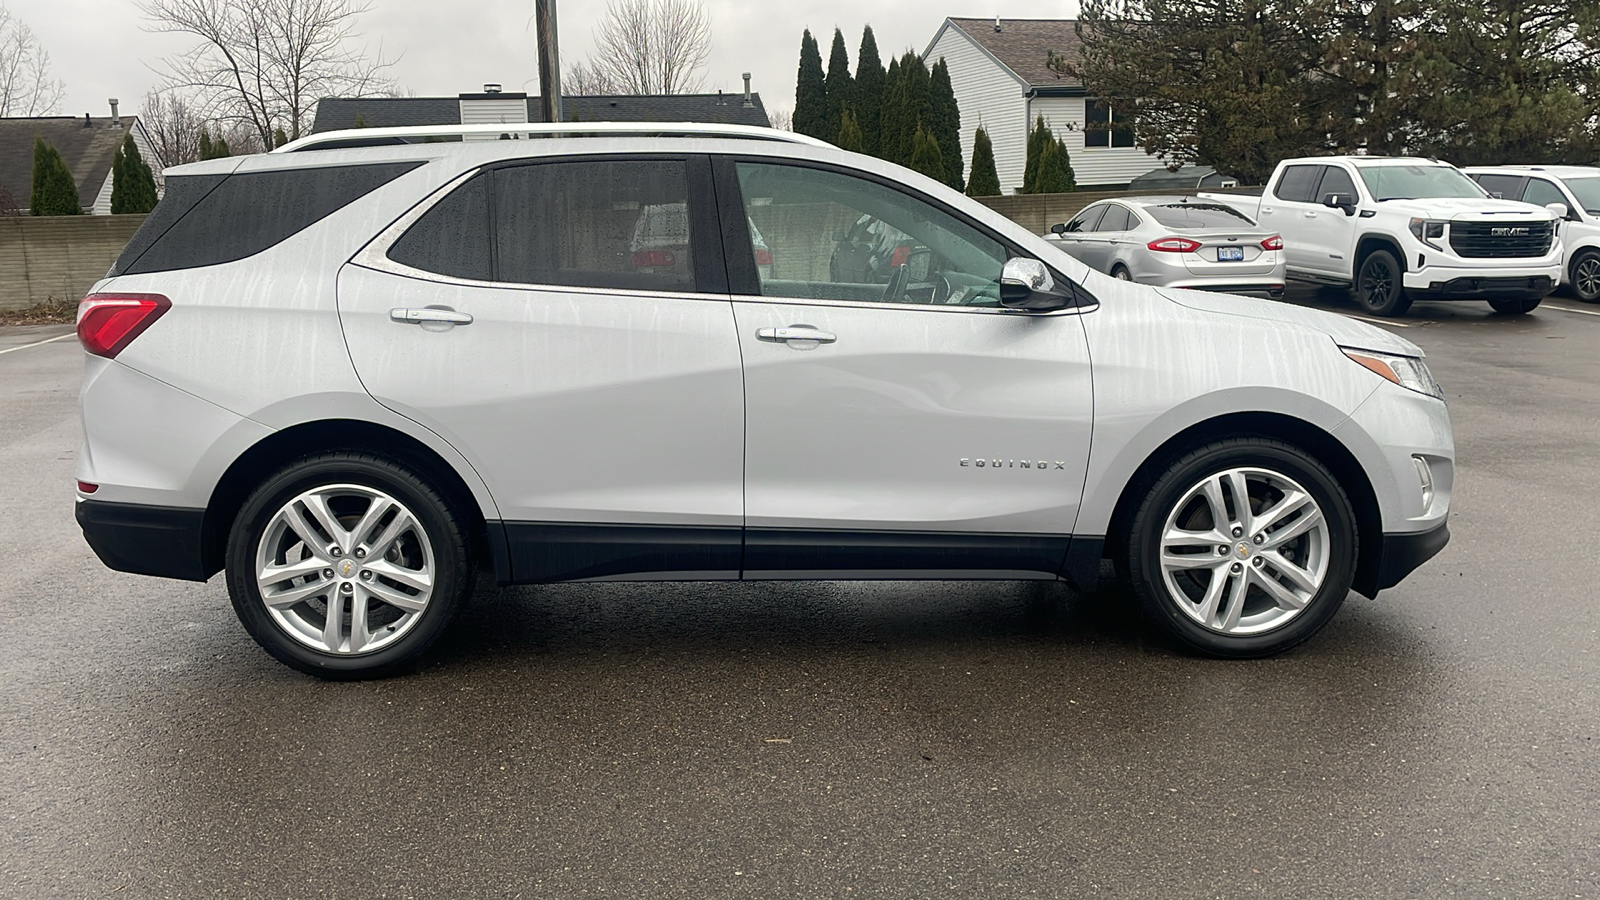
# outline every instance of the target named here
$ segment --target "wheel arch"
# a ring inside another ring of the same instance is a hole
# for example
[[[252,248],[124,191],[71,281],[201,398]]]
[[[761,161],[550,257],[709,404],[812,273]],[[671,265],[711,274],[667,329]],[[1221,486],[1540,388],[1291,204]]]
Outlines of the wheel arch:
[[[1382,233],[1370,232],[1358,238],[1351,270],[1352,284],[1358,283],[1361,268],[1367,256],[1377,249],[1389,250],[1395,257],[1402,273],[1410,271],[1406,255],[1396,240],[1392,236]]]
[[[381,456],[410,467],[435,486],[460,513],[468,527],[471,550],[477,561],[492,567],[498,584],[510,582],[509,559],[499,521],[489,522],[474,493],[455,466],[422,441],[397,429],[366,421],[343,419],[324,419],[297,424],[275,432],[249,447],[228,466],[211,493],[203,518],[201,549],[203,564],[208,577],[224,567],[229,528],[251,491],[271,474],[301,456],[330,451],[361,451]]]
[[[1114,558],[1124,551],[1131,521],[1144,497],[1164,469],[1183,454],[1210,441],[1230,437],[1253,436],[1282,441],[1303,450],[1329,469],[1349,496],[1356,517],[1358,557],[1353,589],[1370,598],[1377,592],[1383,533],[1382,517],[1374,487],[1357,458],[1337,437],[1315,424],[1283,413],[1255,411],[1226,414],[1197,422],[1169,437],[1136,468],[1132,476],[1125,482],[1111,513],[1104,549],[1107,558]]]

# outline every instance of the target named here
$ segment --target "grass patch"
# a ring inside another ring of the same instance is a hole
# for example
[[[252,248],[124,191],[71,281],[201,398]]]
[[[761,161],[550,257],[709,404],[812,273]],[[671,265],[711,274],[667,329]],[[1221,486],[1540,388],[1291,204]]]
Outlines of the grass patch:
[[[16,310],[0,310],[0,326],[16,325],[72,324],[76,321],[77,303],[59,300],[49,300],[28,308]]]

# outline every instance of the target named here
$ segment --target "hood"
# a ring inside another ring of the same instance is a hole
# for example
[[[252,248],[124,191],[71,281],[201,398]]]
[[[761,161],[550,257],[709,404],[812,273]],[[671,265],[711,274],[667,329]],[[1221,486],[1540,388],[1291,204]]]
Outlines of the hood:
[[[1486,217],[1528,217],[1536,221],[1555,219],[1554,213],[1544,207],[1522,202],[1487,198],[1424,198],[1418,199],[1383,201],[1378,205],[1386,211],[1406,213],[1418,218],[1449,219],[1453,220]]]
[[[1302,326],[1329,335],[1338,345],[1406,356],[1423,357],[1424,353],[1417,345],[1378,327],[1337,314],[1281,302],[1214,292],[1164,288],[1157,288],[1158,292],[1168,299],[1187,308],[1212,313],[1232,315]]]

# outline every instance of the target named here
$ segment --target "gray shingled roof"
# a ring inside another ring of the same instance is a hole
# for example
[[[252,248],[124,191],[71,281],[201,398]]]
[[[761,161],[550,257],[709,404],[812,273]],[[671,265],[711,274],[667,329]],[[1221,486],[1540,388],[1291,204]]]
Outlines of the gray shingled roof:
[[[115,152],[134,123],[135,116],[122,116],[120,126],[112,126],[110,117],[92,118],[60,117],[0,118],[0,184],[23,210],[30,206],[34,143],[39,136],[60,152],[76,182],[80,203],[86,208],[92,206],[110,170]],[[159,170],[159,162],[147,160],[153,169]]]
[[[771,125],[759,94],[754,92],[751,107],[744,106],[742,93],[725,94],[569,96],[563,98],[563,114],[568,121],[614,121],[701,122],[719,124],[741,124],[765,127]],[[312,131],[316,133],[355,127],[358,115],[366,127],[460,124],[459,98],[428,98],[324,98],[319,102]],[[527,97],[528,121],[542,122],[537,97]]]
[[[1049,51],[1077,60],[1082,45],[1075,31],[1075,19],[1000,19],[1000,31],[996,32],[994,18],[952,18],[948,20],[1030,85],[1047,86],[1081,86],[1081,80],[1059,76],[1046,67]]]

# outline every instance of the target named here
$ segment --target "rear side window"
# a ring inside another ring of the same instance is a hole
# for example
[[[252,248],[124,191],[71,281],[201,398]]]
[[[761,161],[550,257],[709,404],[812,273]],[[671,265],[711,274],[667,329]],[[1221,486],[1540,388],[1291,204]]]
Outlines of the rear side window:
[[[1293,202],[1311,202],[1320,171],[1324,167],[1316,165],[1294,165],[1286,168],[1273,190],[1274,196],[1281,200]]]
[[[1106,214],[1097,227],[1097,231],[1110,232],[1119,232],[1127,230],[1129,226],[1129,219],[1127,209],[1118,205],[1108,205]]]
[[[139,274],[214,265],[243,259],[271,247],[423,163],[413,162],[284,170],[233,174],[195,198],[203,186],[199,177],[178,196],[163,199],[139,231],[113,269],[113,274]],[[170,198],[188,202],[188,208],[179,210],[182,203],[174,203],[175,217],[162,211]],[[173,183],[185,180],[177,177],[168,181],[170,193]],[[146,230],[156,235],[145,240]]]
[[[388,257],[396,262],[421,270],[459,278],[487,281],[492,280],[490,249],[490,223],[489,194],[492,175],[485,173],[473,178],[436,204],[415,222],[388,251]]]
[[[687,166],[682,160],[620,160],[538,163],[493,171],[496,279],[503,282],[637,290],[694,291],[696,262],[692,251]]]

